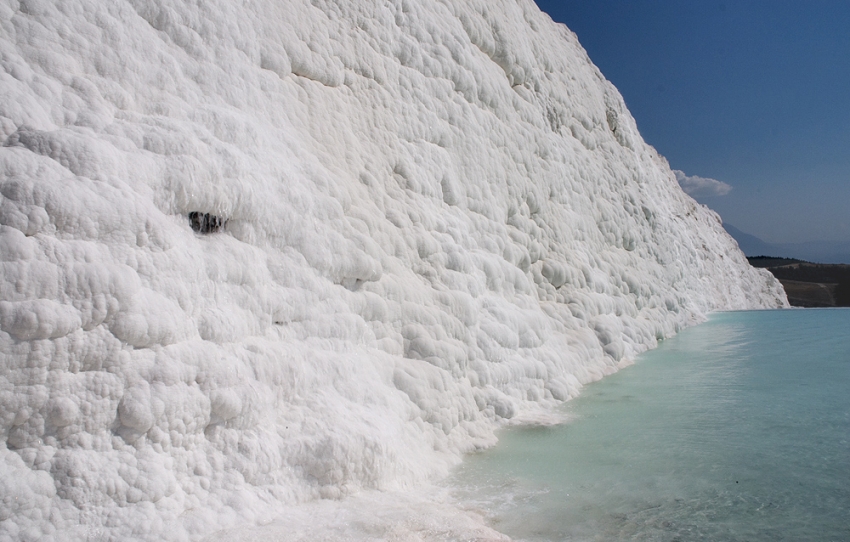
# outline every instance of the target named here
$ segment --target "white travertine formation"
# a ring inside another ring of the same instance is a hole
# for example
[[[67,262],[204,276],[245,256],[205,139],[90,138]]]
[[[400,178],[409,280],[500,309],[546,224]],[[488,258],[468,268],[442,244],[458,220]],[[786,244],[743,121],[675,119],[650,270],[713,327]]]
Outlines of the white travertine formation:
[[[494,443],[494,429],[506,420],[531,420],[711,310],[785,306],[784,292],[768,273],[751,268],[714,213],[681,192],[665,160],[643,142],[619,94],[592,64],[570,30],[554,23],[529,0],[421,0],[356,1],[0,0],[0,481],[0,540],[189,540],[262,519],[283,505],[350,496],[347,503],[407,491],[445,474],[462,454]]]

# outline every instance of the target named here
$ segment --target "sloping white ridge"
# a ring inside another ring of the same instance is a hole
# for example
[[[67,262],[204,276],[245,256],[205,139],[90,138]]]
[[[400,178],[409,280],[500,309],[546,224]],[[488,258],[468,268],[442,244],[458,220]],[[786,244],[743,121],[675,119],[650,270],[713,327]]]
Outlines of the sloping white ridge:
[[[357,494],[362,488],[398,493],[438,478],[466,452],[493,444],[495,427],[506,420],[531,420],[711,310],[784,306],[784,292],[768,273],[751,268],[714,213],[681,192],[665,160],[643,142],[617,90],[597,71],[571,32],[542,14],[530,0],[329,1],[0,0],[0,472],[0,540],[188,540],[262,518],[282,505]]]

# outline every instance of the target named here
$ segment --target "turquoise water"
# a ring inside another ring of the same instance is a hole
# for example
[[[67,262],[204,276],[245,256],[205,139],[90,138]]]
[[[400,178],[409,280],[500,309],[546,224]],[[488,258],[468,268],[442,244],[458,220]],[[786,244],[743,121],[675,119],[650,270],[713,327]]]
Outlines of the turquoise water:
[[[485,514],[492,526],[518,540],[631,541],[850,541],[850,309],[720,313],[640,356],[635,365],[586,387],[578,398],[564,405],[570,421],[555,427],[528,427],[503,430],[497,447],[466,459],[454,478],[458,499]]]

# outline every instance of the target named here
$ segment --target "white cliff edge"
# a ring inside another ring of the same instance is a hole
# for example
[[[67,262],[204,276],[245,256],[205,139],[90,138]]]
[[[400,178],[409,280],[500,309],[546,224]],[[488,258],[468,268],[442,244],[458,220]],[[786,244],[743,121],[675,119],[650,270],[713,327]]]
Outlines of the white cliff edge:
[[[714,213],[682,193],[666,161],[643,141],[618,91],[599,73],[568,28],[554,23],[529,0],[471,0],[368,2],[316,0],[182,1],[0,1],[0,540],[189,540],[265,518],[283,505],[306,503],[331,518],[335,498],[401,494],[443,476],[465,453],[494,444],[494,430],[506,421],[540,419],[554,406],[711,311],[787,306],[783,290],[768,272],[751,268]]]

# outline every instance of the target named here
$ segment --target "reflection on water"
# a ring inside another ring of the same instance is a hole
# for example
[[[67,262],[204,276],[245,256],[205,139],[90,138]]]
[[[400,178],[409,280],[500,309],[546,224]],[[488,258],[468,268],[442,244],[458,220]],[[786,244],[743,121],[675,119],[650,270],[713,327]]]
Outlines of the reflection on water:
[[[585,388],[582,395],[565,406],[572,421],[561,426],[505,429],[496,448],[468,458],[454,476],[458,500],[486,513],[493,526],[519,540],[620,540],[697,541],[850,540],[850,310],[788,310],[717,314],[705,324],[687,330],[643,356],[633,366]]]

